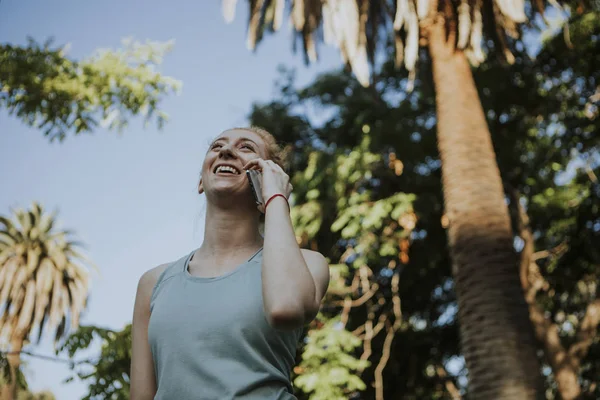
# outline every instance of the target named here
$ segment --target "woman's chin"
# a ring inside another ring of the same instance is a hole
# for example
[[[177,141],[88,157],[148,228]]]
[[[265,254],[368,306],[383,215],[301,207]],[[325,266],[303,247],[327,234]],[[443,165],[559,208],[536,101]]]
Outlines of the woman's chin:
[[[219,203],[228,204],[233,202],[238,204],[247,202],[253,204],[253,199],[249,195],[246,188],[235,187],[231,185],[217,185],[213,187],[206,191],[207,198],[212,202],[219,204]]]

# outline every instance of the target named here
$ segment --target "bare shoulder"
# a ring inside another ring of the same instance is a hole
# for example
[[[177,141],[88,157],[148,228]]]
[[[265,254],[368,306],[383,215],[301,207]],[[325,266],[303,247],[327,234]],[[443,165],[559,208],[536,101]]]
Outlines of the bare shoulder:
[[[319,252],[307,249],[301,249],[301,252],[308,266],[310,267],[309,263],[310,264],[315,265],[318,267],[328,266],[328,263],[325,257],[320,253]]]
[[[300,249],[308,268],[312,275],[317,287],[317,296],[320,300],[326,291],[329,284],[330,277],[329,264],[326,258],[321,253],[306,249]]]
[[[160,276],[168,267],[171,263],[165,263],[146,271],[139,279],[138,287],[138,291],[146,294],[150,294],[155,286],[157,281]]]

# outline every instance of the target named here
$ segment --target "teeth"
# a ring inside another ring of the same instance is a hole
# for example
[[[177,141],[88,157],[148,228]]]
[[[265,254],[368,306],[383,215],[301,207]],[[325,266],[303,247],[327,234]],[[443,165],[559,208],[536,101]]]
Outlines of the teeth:
[[[230,172],[236,174],[238,174],[237,170],[232,167],[228,166],[219,166],[216,171],[218,173],[223,171],[224,172]]]

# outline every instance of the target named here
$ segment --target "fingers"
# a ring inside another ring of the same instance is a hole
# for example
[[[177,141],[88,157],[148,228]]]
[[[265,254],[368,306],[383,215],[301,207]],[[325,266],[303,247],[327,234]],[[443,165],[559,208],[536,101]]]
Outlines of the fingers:
[[[277,171],[285,174],[285,171],[277,164],[271,160],[266,160],[267,165],[268,165],[272,168]]]
[[[289,177],[282,167],[277,164],[271,160],[265,160],[261,158],[256,158],[249,161],[244,167],[244,170],[257,169],[263,172],[269,171],[284,180],[279,183],[280,187],[288,198],[293,188]]]
[[[244,167],[244,169],[247,169],[258,168],[262,170],[268,167],[278,172],[285,173],[281,167],[271,160],[265,160],[261,158],[257,158],[250,160]]]
[[[250,169],[255,169],[257,168],[264,169],[266,165],[266,161],[264,159],[260,158],[257,158],[250,160],[244,167],[245,170]]]

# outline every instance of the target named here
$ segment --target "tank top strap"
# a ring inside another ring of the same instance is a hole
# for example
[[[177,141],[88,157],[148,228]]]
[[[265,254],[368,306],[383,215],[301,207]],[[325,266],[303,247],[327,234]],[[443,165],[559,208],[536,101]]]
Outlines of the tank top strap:
[[[167,281],[184,271],[188,259],[192,257],[193,251],[191,253],[175,261],[170,263],[166,269],[160,274],[154,286],[152,291],[150,303],[151,312],[153,308],[155,300],[162,284]]]
[[[262,255],[263,247],[262,247],[250,257],[247,262],[251,262],[256,259],[259,259],[259,255]]]
[[[197,250],[198,249],[193,249],[190,253],[176,261],[176,266],[177,264],[176,270],[177,272],[181,272],[186,273],[188,268],[188,265],[194,254]]]

